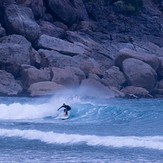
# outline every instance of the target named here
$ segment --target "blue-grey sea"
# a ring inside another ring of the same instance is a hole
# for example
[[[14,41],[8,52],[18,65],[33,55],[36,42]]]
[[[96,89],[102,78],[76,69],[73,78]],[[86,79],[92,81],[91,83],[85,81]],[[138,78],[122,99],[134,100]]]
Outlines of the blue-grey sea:
[[[14,97],[0,97],[0,162],[3,163],[56,163],[163,163],[163,100],[159,99],[122,99],[110,98],[104,99],[96,98],[92,99],[86,98],[82,98],[78,96],[72,97],[57,97],[52,97],[36,98]],[[72,108],[69,119],[65,120],[60,120],[57,109],[64,103],[69,104]]]

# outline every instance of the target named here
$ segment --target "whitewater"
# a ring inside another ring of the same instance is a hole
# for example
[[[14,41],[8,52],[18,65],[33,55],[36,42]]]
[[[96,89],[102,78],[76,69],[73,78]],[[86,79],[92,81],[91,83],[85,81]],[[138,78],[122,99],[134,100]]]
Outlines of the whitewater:
[[[0,97],[0,162],[10,163],[11,162],[31,162],[38,163],[42,162],[69,163],[107,163],[111,162],[120,163],[141,163],[148,162],[163,163],[163,100],[161,99],[128,99],[106,98],[92,98],[77,96],[73,96],[69,97],[61,95],[61,96],[33,98],[21,97]],[[62,111],[58,112],[57,110],[64,102],[72,107],[69,120],[60,120],[59,115]]]

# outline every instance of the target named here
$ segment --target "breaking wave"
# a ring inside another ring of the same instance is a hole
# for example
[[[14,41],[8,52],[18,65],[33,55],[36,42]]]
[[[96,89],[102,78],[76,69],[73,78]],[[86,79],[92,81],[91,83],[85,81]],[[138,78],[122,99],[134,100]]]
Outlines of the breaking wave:
[[[31,130],[5,129],[0,129],[0,137],[18,137],[29,140],[36,140],[49,144],[64,144],[68,145],[75,144],[85,144],[89,146],[101,146],[108,147],[121,148],[125,147],[130,148],[143,148],[159,150],[163,150],[163,136],[145,136],[141,137],[137,136],[102,136],[90,135],[70,134],[57,133],[51,132],[47,132],[36,130]]]

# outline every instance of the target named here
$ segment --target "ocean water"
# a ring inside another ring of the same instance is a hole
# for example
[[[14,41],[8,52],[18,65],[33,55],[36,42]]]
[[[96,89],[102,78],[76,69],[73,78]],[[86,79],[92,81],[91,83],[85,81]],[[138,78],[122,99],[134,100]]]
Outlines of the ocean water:
[[[96,98],[90,99],[77,96],[69,98],[62,96],[60,97],[38,98],[4,97],[0,97],[0,162],[9,163],[82,163],[163,163],[163,100],[159,99],[120,99],[110,98],[102,99]],[[65,120],[61,120],[58,116],[59,114],[56,110],[64,103],[69,104],[72,108],[69,119]]]

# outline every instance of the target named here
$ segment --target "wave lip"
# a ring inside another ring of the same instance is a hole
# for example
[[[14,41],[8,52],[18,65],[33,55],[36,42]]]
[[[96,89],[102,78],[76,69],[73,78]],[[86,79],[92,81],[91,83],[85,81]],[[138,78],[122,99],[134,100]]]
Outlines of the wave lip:
[[[19,137],[24,139],[33,140],[38,140],[44,142],[48,144],[79,144],[83,143],[88,145],[91,146],[101,146],[110,147],[121,148],[125,147],[132,148],[143,148],[159,150],[163,150],[163,136],[145,136],[141,137],[133,136],[103,136],[89,135],[69,134],[64,134],[51,132],[45,132],[37,130],[25,130],[11,129],[13,130],[5,129],[0,129],[0,137]]]

